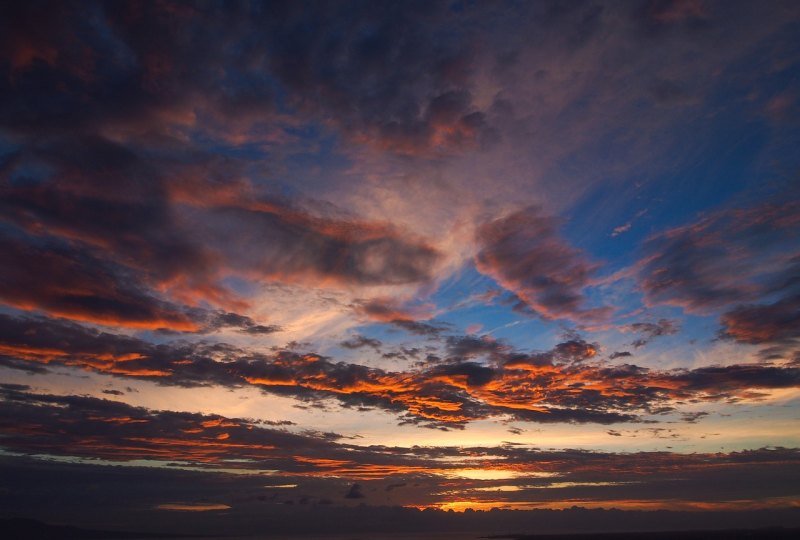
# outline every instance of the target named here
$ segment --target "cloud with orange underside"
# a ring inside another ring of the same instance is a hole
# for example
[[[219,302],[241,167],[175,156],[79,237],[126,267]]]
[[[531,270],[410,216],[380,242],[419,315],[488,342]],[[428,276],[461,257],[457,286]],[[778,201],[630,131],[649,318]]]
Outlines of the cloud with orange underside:
[[[561,508],[566,500],[582,506],[662,509],[745,508],[752,499],[744,493],[754,486],[761,490],[760,506],[783,507],[797,505],[792,473],[800,461],[798,449],[774,448],[725,453],[699,453],[649,452],[621,453],[574,450],[544,450],[504,444],[493,446],[427,446],[401,447],[353,445],[335,434],[297,433],[260,424],[251,420],[169,411],[156,411],[107,400],[87,397],[38,394],[21,385],[1,385],[0,431],[3,450],[17,454],[63,457],[114,462],[175,463],[211,472],[269,473],[275,480],[319,486],[344,480],[364,482],[372,492],[399,481],[414,481],[416,488],[397,492],[397,504],[456,510],[502,508]],[[675,490],[692,490],[693,497],[670,497]]]
[[[800,387],[800,369],[784,364],[745,364],[666,371],[653,370],[629,364],[615,366],[597,358],[595,345],[573,339],[544,352],[524,353],[497,342],[486,342],[469,337],[446,340],[447,347],[466,356],[402,371],[393,371],[341,362],[315,354],[301,354],[286,350],[265,354],[220,344],[212,346],[182,342],[157,346],[135,338],[101,332],[63,321],[2,316],[4,332],[0,336],[5,365],[24,369],[27,364],[59,364],[118,376],[156,379],[161,384],[188,386],[215,384],[225,386],[252,385],[267,392],[304,399],[334,397],[344,405],[375,406],[397,414],[400,421],[444,428],[460,428],[472,421],[509,416],[527,422],[589,422],[608,423],[632,421],[687,400],[727,401],[750,397],[757,390],[789,389]]]

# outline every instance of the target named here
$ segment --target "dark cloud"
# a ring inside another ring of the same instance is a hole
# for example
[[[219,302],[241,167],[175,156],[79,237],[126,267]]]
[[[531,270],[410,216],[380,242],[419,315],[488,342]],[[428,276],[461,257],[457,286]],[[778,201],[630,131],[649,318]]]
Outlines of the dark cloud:
[[[711,394],[721,393],[733,396],[738,391],[748,388],[789,388],[798,386],[800,382],[800,369],[792,367],[787,367],[759,364],[746,365],[717,366],[694,369],[676,373],[669,378],[675,382],[684,383],[685,390],[707,392]]]
[[[142,156],[142,152],[94,138],[74,150],[57,146],[38,159],[55,172],[37,182],[20,180],[19,175],[32,165],[11,162],[2,172],[3,218],[21,230],[2,237],[9,263],[1,267],[11,285],[2,291],[6,301],[19,306],[35,306],[61,316],[85,317],[134,326],[157,325],[162,311],[162,326],[189,329],[193,324],[184,313],[204,302],[239,311],[249,306],[220,283],[220,273],[237,274],[252,278],[315,284],[321,281],[356,284],[404,284],[428,280],[440,255],[425,243],[387,225],[320,218],[279,203],[249,200],[245,186],[235,200],[229,200],[207,185],[181,186],[181,175],[193,174],[170,162]],[[20,272],[20,268],[59,268],[65,283],[51,286],[45,276]],[[267,333],[275,328],[253,324],[241,329],[249,333]],[[113,177],[123,185],[119,189],[106,178]],[[168,170],[177,178],[165,178]],[[203,247],[195,243],[202,236]]]
[[[399,305],[394,300],[383,298],[374,298],[367,300],[359,300],[351,306],[357,315],[368,320],[387,323],[416,335],[431,337],[437,337],[443,332],[449,329],[449,325],[437,321],[426,322],[429,317],[427,313],[430,306],[410,307]]]
[[[583,290],[591,284],[591,279],[598,267],[559,236],[556,221],[551,217],[542,214],[541,209],[530,207],[484,224],[477,230],[477,240],[480,247],[475,259],[478,269],[512,292],[543,317],[555,319],[593,320],[609,315],[609,308],[587,308]]]
[[[140,459],[163,461],[180,460],[212,471],[219,468],[248,469],[277,469],[281,475],[295,477],[340,476],[357,480],[356,487],[350,486],[348,493],[364,493],[362,480],[371,482],[395,475],[410,477],[439,474],[453,480],[450,472],[461,468],[478,458],[485,459],[488,469],[515,470],[521,473],[520,483],[531,483],[524,473],[548,472],[577,481],[590,481],[617,475],[617,481],[642,478],[642,474],[668,477],[678,470],[712,469],[760,464],[797,463],[797,449],[776,448],[720,454],[674,454],[667,452],[614,453],[579,450],[544,450],[514,445],[482,446],[416,446],[412,447],[360,446],[341,442],[342,437],[335,434],[308,432],[297,433],[265,426],[263,422],[212,415],[166,411],[155,411],[110,400],[87,397],[38,394],[21,385],[3,385],[0,389],[0,424],[5,448],[18,453],[97,458],[121,462]],[[386,492],[408,484],[395,479],[385,483]]]
[[[102,324],[147,328],[167,328],[192,331],[199,328],[186,309],[164,300],[135,279],[130,279],[131,272],[112,261],[102,259],[90,251],[63,241],[52,239],[50,241],[24,234],[0,234],[0,249],[5,253],[4,264],[0,264],[0,276],[4,284],[0,292],[0,298],[9,305],[24,309],[37,308],[55,315]]]
[[[153,411],[109,400],[77,396],[56,396],[30,393],[26,391],[4,388],[2,394],[3,405],[0,409],[0,427],[4,434],[4,447],[19,452],[32,454],[41,453],[118,461],[149,459],[164,461],[184,461],[210,469],[228,466],[230,460],[242,459],[238,467],[267,467],[270,462],[286,471],[300,471],[309,466],[284,454],[293,448],[310,456],[336,451],[326,439],[258,426],[253,421],[215,416],[165,411]],[[52,410],[59,410],[59,415],[52,415]]]
[[[625,351],[615,351],[609,355],[609,360],[613,360],[618,358],[629,357],[633,356],[631,352]]]
[[[430,337],[438,337],[443,332],[449,329],[449,326],[443,323],[434,323],[408,320],[398,319],[390,321],[391,324],[412,334]]]
[[[800,290],[800,257],[793,257],[776,276],[769,280],[764,297],[775,301],[758,304],[747,304],[739,305],[721,315],[722,326],[720,333],[723,338],[745,343],[764,346],[759,353],[764,360],[792,359],[797,358],[800,352]]]
[[[365,347],[370,347],[378,351],[382,348],[382,341],[375,339],[366,337],[362,335],[356,335],[348,339],[339,343],[340,346],[349,349],[359,349]]]
[[[634,348],[639,348],[645,345],[657,337],[672,335],[676,334],[680,330],[680,325],[677,321],[663,318],[655,322],[640,322],[624,325],[619,328],[624,332],[640,334],[638,335],[642,336],[631,343]]]
[[[219,312],[211,316],[206,330],[215,330],[225,328],[235,328],[243,333],[257,335],[269,334],[281,331],[282,327],[275,325],[267,325],[259,324],[250,317],[230,312]]]
[[[474,362],[460,362],[460,363],[445,365],[433,369],[428,372],[429,376],[463,377],[468,386],[484,386],[490,382],[497,374],[496,370]]]
[[[735,304],[748,302],[770,293],[769,276],[779,275],[792,265],[794,251],[793,240],[800,231],[799,208],[795,201],[718,212],[695,223],[656,235],[647,241],[645,248],[648,255],[640,264],[640,280],[647,302],[652,305],[667,304],[680,306],[693,313],[704,313]]]
[[[318,218],[297,210],[277,207],[273,204],[271,208],[218,207],[199,214],[194,225],[195,231],[202,234],[212,246],[218,246],[231,268],[254,272],[264,279],[314,284],[325,279],[346,283],[367,285],[388,284],[398,285],[425,281],[431,277],[433,269],[439,258],[438,252],[420,239],[411,238],[389,225],[338,221]]]
[[[517,295],[513,293],[508,293],[499,300],[500,304],[511,306],[512,311],[527,317],[535,317],[539,314],[535,309],[531,308],[528,304]]]
[[[347,492],[344,496],[344,498],[349,499],[362,499],[366,497],[362,490],[362,486],[357,483],[353,483],[350,487]]]
[[[478,336],[467,335],[469,336],[448,336],[446,339],[446,351],[448,356],[457,361],[483,356],[497,358],[504,353],[510,350],[509,346],[488,336],[476,337]]]
[[[740,342],[754,344],[764,344],[771,343],[788,344],[800,338],[800,295],[791,295],[771,304],[747,305],[739,306],[725,313],[721,317],[723,328],[723,336]]]
[[[131,6],[91,2],[80,10],[57,3],[44,3],[48,9],[19,6],[7,12],[2,53],[6,102],[0,113],[15,130],[73,129],[84,130],[103,128],[121,134],[168,133],[195,126],[201,119],[205,130],[218,137],[259,134],[258,127],[286,106],[306,115],[326,118],[350,138],[404,154],[478,147],[494,138],[486,113],[475,104],[469,89],[474,64],[475,34],[467,21],[481,18],[479,13],[449,10],[444,3],[422,3],[401,8],[388,1],[351,6],[317,3],[311,10],[289,3],[276,2],[264,7],[241,4],[206,6],[174,3]],[[443,35],[437,28],[444,22],[464,30]],[[53,98],[51,88],[60,88],[59,100]]]
[[[590,359],[596,356],[598,351],[598,345],[588,343],[582,339],[578,338],[557,344],[551,355],[556,359],[563,362],[578,362]]]
[[[276,85],[286,87],[304,109],[297,81],[285,60],[294,56],[289,21],[306,13],[276,6],[263,10],[240,5],[199,7],[190,3],[134,6],[90,2],[79,10],[65,4],[44,2],[40,5],[7,7],[0,47],[0,89],[6,98],[0,106],[0,126],[5,142],[0,166],[1,218],[15,233],[4,232],[3,298],[21,309],[39,309],[55,315],[125,326],[187,330],[201,328],[188,311],[210,304],[227,312],[245,312],[248,303],[224,285],[221,278],[236,274],[254,280],[349,284],[404,284],[428,281],[440,255],[426,242],[388,225],[320,216],[267,196],[249,180],[258,167],[248,160],[232,158],[219,150],[233,139],[263,136],[264,122],[276,115]],[[469,124],[472,112],[466,94],[438,87],[421,100],[433,100],[423,132],[443,123]],[[339,24],[370,25],[376,14],[362,9],[360,22],[351,20],[354,13],[338,13]],[[277,327],[249,322],[240,328],[243,333],[267,334]],[[356,67],[363,68],[356,43],[345,46]],[[324,32],[296,45],[318,48]],[[338,109],[309,88],[323,108]],[[49,271],[65,281],[56,286],[43,274]],[[327,78],[315,68],[311,70],[321,83]]]
[[[663,303],[680,306],[689,312],[705,314],[721,311],[722,336],[744,343],[767,346],[761,354],[769,359],[789,358],[797,348],[796,322],[800,320],[800,290],[797,279],[798,263],[795,240],[800,231],[800,209],[790,196],[788,202],[764,204],[747,208],[717,212],[693,224],[657,235],[649,240],[646,246],[650,256],[640,263],[640,278],[647,302],[653,305]]]
[[[444,21],[454,30],[472,16],[448,9],[441,3],[427,3],[400,7],[390,3],[377,3],[373,5],[350,6],[318,5],[313,17],[299,7],[285,11],[278,27],[272,26],[269,34],[271,53],[269,60],[270,68],[287,88],[292,104],[304,111],[328,117],[352,138],[403,154],[426,154],[479,146],[494,138],[485,113],[476,106],[467,86],[472,73],[475,49],[467,32],[439,32],[436,25]]]
[[[422,349],[415,347],[400,347],[393,350],[391,350],[382,354],[382,358],[407,360],[419,358],[423,353]],[[429,354],[426,358],[433,360]]]
[[[696,423],[700,419],[708,416],[709,412],[699,411],[698,412],[688,413],[682,413],[682,421],[689,423]]]

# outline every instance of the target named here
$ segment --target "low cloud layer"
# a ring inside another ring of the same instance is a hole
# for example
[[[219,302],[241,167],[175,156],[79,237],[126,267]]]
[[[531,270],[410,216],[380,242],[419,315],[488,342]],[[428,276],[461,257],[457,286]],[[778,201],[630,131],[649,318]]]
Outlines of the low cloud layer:
[[[701,403],[758,397],[758,391],[799,387],[800,371],[794,366],[763,364],[743,364],[714,367],[660,371],[629,364],[611,365],[595,360],[597,347],[577,338],[559,344],[550,351],[526,353],[499,342],[464,336],[447,338],[444,359],[410,371],[393,371],[344,362],[315,354],[302,354],[286,350],[267,355],[221,343],[193,344],[183,340],[156,346],[135,338],[91,330],[76,324],[54,320],[2,316],[2,360],[9,367],[38,370],[49,364],[73,366],[119,376],[156,380],[163,385],[191,386],[218,385],[233,387],[252,385],[267,392],[304,399],[333,398],[345,406],[374,406],[395,413],[400,421],[445,428],[461,427],[474,420],[506,416],[529,422],[582,422],[614,423],[634,420],[643,414],[671,412],[679,402]]]
[[[136,492],[149,499],[151,507],[167,504],[214,504],[252,511],[252,504],[302,504],[313,506],[359,504],[454,508],[463,500],[512,508],[525,503],[540,508],[559,508],[564,499],[592,507],[596,500],[616,500],[621,508],[730,509],[729,501],[757,495],[767,507],[787,502],[795,492],[798,451],[780,448],[724,453],[682,454],[666,452],[613,453],[576,450],[548,451],[520,446],[357,446],[331,435],[296,433],[245,419],[144,409],[119,402],[85,397],[38,394],[21,385],[0,386],[0,427],[4,450],[16,456],[16,474],[36,475],[24,456],[69,459],[73,464],[39,464],[38,468],[81,468],[101,486],[111,475],[127,474],[125,468],[105,468],[96,461],[121,465],[137,463],[163,468],[138,469],[137,478],[156,483],[160,477],[167,483],[175,476],[195,475],[193,494],[180,488],[183,482],[158,490]],[[219,491],[220,486],[242,485],[232,500],[230,489]],[[694,494],[690,501],[672,499],[689,490]],[[271,474],[251,476],[236,474],[267,470]],[[478,462],[485,477],[473,478]],[[206,477],[186,470],[218,473]],[[69,470],[56,470],[49,474],[66,475]]]

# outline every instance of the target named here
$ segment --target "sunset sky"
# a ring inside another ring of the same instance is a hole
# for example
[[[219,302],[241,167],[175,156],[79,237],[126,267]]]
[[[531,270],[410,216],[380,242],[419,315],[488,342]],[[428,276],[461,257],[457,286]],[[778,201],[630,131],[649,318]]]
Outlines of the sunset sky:
[[[12,515],[111,527],[149,519],[239,519],[281,508],[384,506],[449,510],[611,508],[627,510],[730,511],[800,507],[800,6],[794,1],[654,0],[650,1],[242,2],[8,2],[0,17],[0,501]]]

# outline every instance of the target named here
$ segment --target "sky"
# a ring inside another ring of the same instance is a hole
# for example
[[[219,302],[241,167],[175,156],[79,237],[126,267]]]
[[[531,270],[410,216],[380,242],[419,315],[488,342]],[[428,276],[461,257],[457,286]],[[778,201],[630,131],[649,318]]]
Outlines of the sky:
[[[244,531],[259,516],[288,515],[291,523],[378,507],[420,515],[424,509],[463,511],[588,509],[691,512],[789,511],[800,506],[800,8],[795,1],[752,2],[691,0],[481,2],[477,1],[165,2],[19,2],[3,4],[0,20],[0,454],[0,497],[8,515],[110,527],[234,522]]]

